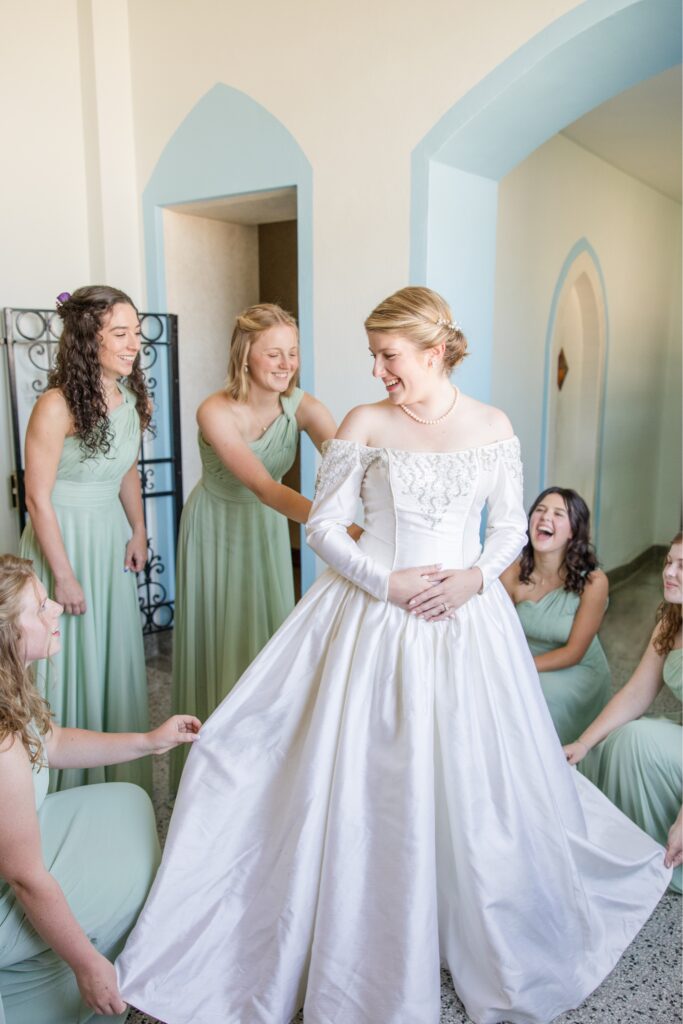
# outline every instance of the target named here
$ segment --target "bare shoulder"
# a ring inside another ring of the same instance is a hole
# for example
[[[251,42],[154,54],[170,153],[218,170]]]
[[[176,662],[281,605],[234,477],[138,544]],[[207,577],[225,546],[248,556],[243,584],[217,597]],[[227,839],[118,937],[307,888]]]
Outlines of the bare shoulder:
[[[239,420],[238,403],[223,391],[219,391],[210,395],[202,401],[197,410],[196,417],[199,427],[203,430],[219,423],[227,427],[238,424]]]
[[[505,569],[501,575],[500,579],[508,594],[516,604],[520,582],[519,578],[520,568],[520,560],[518,559]]]
[[[507,415],[502,410],[475,399],[467,395],[461,394],[460,400],[461,410],[476,437],[474,444],[481,446],[509,439],[514,436],[514,430]]]
[[[31,417],[33,421],[49,422],[53,428],[59,425],[68,429],[71,425],[72,417],[65,398],[60,389],[53,388],[46,391],[36,400]]]
[[[607,598],[609,591],[609,581],[605,572],[600,569],[595,569],[587,576],[584,590],[584,594],[588,592],[598,598]]]
[[[367,445],[375,429],[385,418],[386,402],[379,402],[353,408],[344,418],[337,432],[336,438]]]

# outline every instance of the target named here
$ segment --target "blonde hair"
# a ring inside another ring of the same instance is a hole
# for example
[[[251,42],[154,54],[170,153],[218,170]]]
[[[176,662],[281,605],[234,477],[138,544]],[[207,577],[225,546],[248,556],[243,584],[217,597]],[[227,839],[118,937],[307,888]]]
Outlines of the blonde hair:
[[[445,347],[443,359],[444,373],[449,374],[467,355],[467,341],[460,327],[454,320],[448,304],[438,293],[426,287],[410,286],[397,291],[378,305],[365,321],[365,328],[368,333],[377,332],[396,333],[406,338],[420,350],[426,351],[443,343]]]
[[[237,316],[230,344],[228,371],[225,388],[229,396],[240,402],[246,402],[249,392],[249,378],[247,368],[247,362],[251,344],[265,331],[274,326],[283,325],[292,327],[296,333],[297,343],[299,338],[296,320],[291,314],[274,303],[261,303],[249,307]],[[298,384],[298,373],[293,377],[284,393],[289,396]]]
[[[36,578],[31,561],[8,554],[0,555],[0,742],[9,736],[19,736],[33,765],[41,759],[42,749],[36,730],[41,736],[49,731],[51,720],[49,705],[38,693],[23,656],[19,623],[23,592],[28,585],[36,586]]]

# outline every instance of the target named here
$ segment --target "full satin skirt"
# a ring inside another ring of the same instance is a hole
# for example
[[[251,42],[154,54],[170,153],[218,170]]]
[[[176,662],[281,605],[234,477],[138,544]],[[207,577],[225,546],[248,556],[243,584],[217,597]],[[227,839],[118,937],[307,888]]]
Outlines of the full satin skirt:
[[[516,613],[499,582],[467,603],[451,621],[432,625],[379,601],[328,570],[315,584],[204,727],[185,768],[162,864],[148,901],[117,965],[124,999],[171,1024],[286,1024],[303,1003],[306,1024],[437,1024],[440,1006],[439,965],[445,959],[470,1018],[480,1023],[541,1024],[581,1002],[604,978],[653,909],[669,880],[661,848],[610,804],[588,781],[566,765]]]

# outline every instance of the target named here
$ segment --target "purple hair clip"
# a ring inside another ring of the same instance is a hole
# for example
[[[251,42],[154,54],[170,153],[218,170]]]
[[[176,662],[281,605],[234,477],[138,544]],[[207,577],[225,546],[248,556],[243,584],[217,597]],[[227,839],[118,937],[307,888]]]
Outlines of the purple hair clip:
[[[59,305],[61,305],[68,301],[71,297],[71,294],[67,292],[63,292],[58,295],[56,300]]]

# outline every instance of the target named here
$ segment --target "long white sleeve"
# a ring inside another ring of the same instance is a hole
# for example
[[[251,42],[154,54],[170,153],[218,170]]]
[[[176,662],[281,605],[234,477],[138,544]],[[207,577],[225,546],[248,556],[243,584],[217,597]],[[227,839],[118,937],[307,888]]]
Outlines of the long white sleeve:
[[[523,505],[523,473],[518,439],[513,437],[491,449],[488,455],[491,460],[491,487],[487,499],[488,515],[486,531],[482,554],[474,564],[481,569],[483,579],[483,592],[518,556],[527,539],[527,519]]]
[[[327,564],[343,576],[379,600],[386,601],[391,570],[381,566],[373,559],[364,554],[345,530],[354,520],[364,474],[359,445],[354,442],[336,439],[325,443],[323,447],[323,458],[318,474],[315,499],[306,525],[306,534],[309,545]]]

